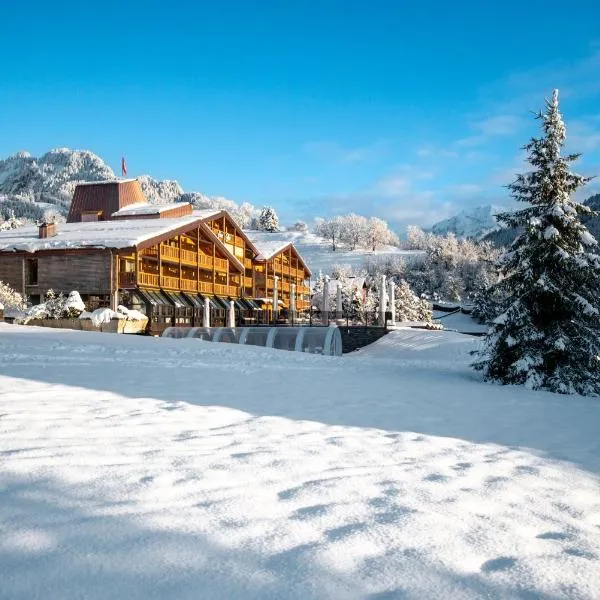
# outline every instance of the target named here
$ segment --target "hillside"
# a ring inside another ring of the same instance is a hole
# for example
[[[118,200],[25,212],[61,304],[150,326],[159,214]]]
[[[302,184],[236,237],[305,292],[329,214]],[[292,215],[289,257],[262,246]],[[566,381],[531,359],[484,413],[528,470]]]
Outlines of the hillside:
[[[32,157],[28,152],[21,152],[0,161],[0,217],[6,219],[12,210],[18,218],[38,219],[49,214],[66,215],[76,184],[85,181],[99,181],[115,178],[115,173],[100,157],[87,150],[74,150],[59,147],[39,157]],[[147,175],[141,175],[138,179],[149,202],[158,203],[166,203],[184,201],[192,202],[197,208],[225,208],[235,213],[243,209],[250,216],[255,209],[250,205],[238,206],[235,202],[219,197],[210,197],[198,192],[185,192],[176,181],[167,180],[159,181]]]
[[[482,238],[484,241],[488,241],[497,246],[506,246],[510,245],[517,235],[519,230],[515,228],[501,228],[490,232]],[[600,241],[600,216],[585,217],[583,221],[590,232]],[[585,200],[584,204],[588,205],[593,210],[600,213],[600,194],[596,194]]]
[[[355,271],[359,271],[367,260],[381,260],[391,257],[400,257],[407,260],[416,255],[421,255],[422,251],[406,251],[394,246],[384,246],[375,252],[363,249],[347,250],[342,248],[332,252],[329,242],[309,232],[289,231],[283,231],[275,233],[267,233],[251,231],[246,232],[251,238],[259,235],[261,239],[284,244],[292,242],[312,270],[314,278],[321,271],[325,274],[330,274],[334,266],[338,265],[351,266]]]

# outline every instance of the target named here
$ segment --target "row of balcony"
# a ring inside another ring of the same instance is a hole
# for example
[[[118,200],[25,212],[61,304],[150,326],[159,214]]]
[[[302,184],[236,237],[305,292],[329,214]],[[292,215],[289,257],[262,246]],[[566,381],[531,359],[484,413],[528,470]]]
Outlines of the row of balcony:
[[[204,268],[212,270],[214,263],[214,269],[223,272],[228,272],[228,260],[214,257],[188,250],[178,248],[173,246],[160,245],[160,254],[161,260],[186,264],[194,266],[198,265]],[[152,256],[156,256],[156,251],[152,254],[146,253],[143,255]]]
[[[119,273],[119,287],[126,289],[136,287],[137,285],[175,290],[180,290],[228,296],[239,296],[240,288],[236,286],[195,280],[155,274],[139,272],[137,280],[134,272]]]
[[[212,269],[214,264],[215,270],[227,272],[228,268],[228,260],[210,256],[194,251],[162,244],[160,246],[160,256],[161,260],[186,264],[195,266],[199,265],[208,269]],[[276,274],[283,273],[283,275],[293,278],[304,279],[305,273],[303,269],[294,268],[282,263],[282,261],[275,259],[272,264]],[[141,251],[140,255],[158,259],[158,251],[155,246]],[[243,261],[245,268],[251,269],[254,265],[252,259],[244,258]]]

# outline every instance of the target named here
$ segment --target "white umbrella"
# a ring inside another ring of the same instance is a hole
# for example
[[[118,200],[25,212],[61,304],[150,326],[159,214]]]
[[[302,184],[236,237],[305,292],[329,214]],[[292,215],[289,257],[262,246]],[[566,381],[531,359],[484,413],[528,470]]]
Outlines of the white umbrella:
[[[203,323],[203,327],[210,327],[210,302],[209,298],[205,298],[204,301]]]
[[[228,323],[228,327],[234,328],[235,326],[235,306],[234,301],[230,301],[229,303],[229,307],[227,313]]]

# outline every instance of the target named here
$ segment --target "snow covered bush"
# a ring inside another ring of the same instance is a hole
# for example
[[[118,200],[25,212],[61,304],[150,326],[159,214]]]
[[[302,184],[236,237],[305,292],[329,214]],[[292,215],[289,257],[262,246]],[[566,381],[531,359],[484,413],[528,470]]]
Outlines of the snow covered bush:
[[[44,298],[44,302],[38,305],[32,306],[27,312],[23,322],[27,323],[32,320],[37,319],[66,319],[79,317],[81,313],[85,311],[85,306],[78,291],[72,291],[66,298],[63,293],[58,293],[51,289],[46,292]]]
[[[279,231],[279,220],[277,215],[275,211],[272,207],[267,206],[262,209],[259,216],[258,221],[258,229],[262,231],[271,232],[275,232]]]
[[[17,218],[13,209],[9,209],[7,218],[4,220],[0,220],[0,231],[6,231],[19,228],[25,225],[25,220]]]
[[[579,155],[561,155],[567,131],[558,107],[558,92],[555,91],[544,112],[537,115],[542,125],[543,135],[530,141],[525,147],[532,170],[517,177],[510,187],[513,197],[528,206],[516,212],[500,214],[497,218],[510,227],[523,229],[501,260],[500,269],[502,279],[490,289],[507,297],[503,312],[495,318],[474,363],[475,368],[482,371],[485,378],[505,384],[523,384],[530,389],[543,389],[563,393],[600,394],[600,259],[597,242],[582,223],[582,218],[593,214],[590,208],[573,199],[573,193],[590,179],[570,172],[570,165]]]
[[[16,310],[24,310],[26,307],[25,299],[21,294],[17,292],[7,284],[1,281],[0,282],[0,308],[7,310],[11,309]]]

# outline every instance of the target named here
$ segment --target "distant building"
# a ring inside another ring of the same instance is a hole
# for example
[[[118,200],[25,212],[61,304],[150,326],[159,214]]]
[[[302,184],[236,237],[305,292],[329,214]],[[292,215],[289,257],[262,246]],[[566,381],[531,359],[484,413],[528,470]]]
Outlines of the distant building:
[[[181,318],[177,321],[189,324],[207,297],[215,310],[224,310],[232,299],[240,309],[271,309],[276,276],[280,308],[290,309],[294,287],[296,309],[301,311],[309,308],[311,272],[292,244],[272,244],[265,235],[249,236],[236,225],[230,214],[223,210],[195,210],[187,203],[160,205],[148,204],[138,181],[134,179],[81,184],[76,187],[66,223],[51,223],[0,232],[0,279],[38,303],[48,289],[65,292],[77,289],[89,307],[126,305],[140,309],[157,321]]]

